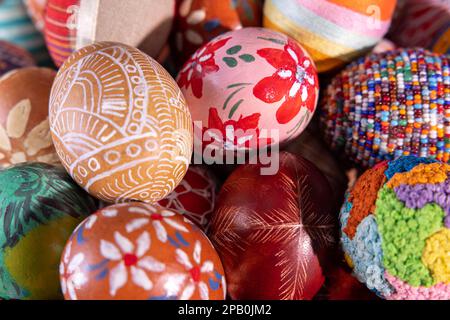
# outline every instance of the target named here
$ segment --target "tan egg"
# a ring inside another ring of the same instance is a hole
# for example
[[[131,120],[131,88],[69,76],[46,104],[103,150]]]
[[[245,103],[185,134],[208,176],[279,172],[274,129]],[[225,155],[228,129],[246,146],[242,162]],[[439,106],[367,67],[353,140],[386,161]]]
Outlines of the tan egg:
[[[51,138],[48,121],[48,107],[50,92],[56,73],[55,71],[45,68],[30,67],[11,71],[0,78],[0,166],[4,167],[23,162],[32,162],[34,161],[55,164],[59,163]]]
[[[109,42],[100,42],[81,49],[68,58],[59,71],[52,89],[50,104],[50,123],[53,141],[59,157],[62,163],[75,181],[85,188],[89,193],[106,202],[119,202],[136,200],[152,203],[164,198],[181,182],[188,168],[193,146],[192,120],[184,98],[177,84],[164,68],[151,58],[137,49],[121,44]]]

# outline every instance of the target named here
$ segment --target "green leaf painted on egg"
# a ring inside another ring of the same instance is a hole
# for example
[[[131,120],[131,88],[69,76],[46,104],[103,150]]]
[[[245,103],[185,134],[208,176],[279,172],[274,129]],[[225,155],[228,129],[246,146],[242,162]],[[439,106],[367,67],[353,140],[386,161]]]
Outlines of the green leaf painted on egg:
[[[235,58],[229,57],[224,57],[223,60],[227,65],[227,66],[232,68],[237,66],[237,60]]]
[[[239,58],[244,61],[248,63],[255,61],[255,60],[254,56],[253,56],[249,54],[242,54],[244,55],[240,55]]]
[[[237,46],[234,46],[228,49],[226,52],[228,55],[233,55],[239,52],[242,48],[243,47],[239,45],[235,45]]]

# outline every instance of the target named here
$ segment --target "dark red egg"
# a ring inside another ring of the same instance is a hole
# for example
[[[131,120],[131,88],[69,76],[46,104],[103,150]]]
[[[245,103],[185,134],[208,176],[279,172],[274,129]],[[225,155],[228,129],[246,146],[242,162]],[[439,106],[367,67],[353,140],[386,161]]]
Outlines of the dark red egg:
[[[248,164],[238,167],[226,181],[219,195],[216,209],[211,221],[210,230],[210,237],[222,260],[229,289],[228,293],[232,299],[312,299],[324,284],[325,278],[323,268],[336,243],[337,217],[331,212],[332,203],[331,190],[326,179],[314,165],[305,159],[283,151],[279,156],[279,171],[273,175],[261,175],[262,164]]]

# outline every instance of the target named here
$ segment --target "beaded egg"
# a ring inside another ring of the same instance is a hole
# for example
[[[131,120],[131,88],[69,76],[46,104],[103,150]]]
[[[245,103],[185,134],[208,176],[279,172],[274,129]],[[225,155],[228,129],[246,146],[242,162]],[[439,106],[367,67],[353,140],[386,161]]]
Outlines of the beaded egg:
[[[157,203],[162,206],[176,211],[184,215],[199,226],[201,229],[205,230],[209,222],[211,214],[213,213],[216,199],[217,187],[217,181],[210,170],[205,166],[190,166],[185,176],[179,185],[166,197]]]
[[[318,97],[318,80],[315,67],[307,52],[295,41],[280,33],[261,28],[244,28],[223,34],[202,47],[189,59],[179,73],[177,80],[187,101],[195,126],[195,144],[219,151],[243,151],[285,142],[297,137],[309,123],[315,110]]]
[[[192,121],[182,93],[174,80],[155,60],[136,49],[122,44],[107,42],[101,42],[83,48],[68,58],[59,70],[52,89],[49,107],[49,119],[53,141],[61,162],[75,181],[96,197],[106,202],[121,202],[131,200],[150,202],[159,201],[171,192],[181,181],[188,168],[192,152]]]
[[[363,167],[370,167],[383,160],[390,160],[403,155],[412,155],[432,158],[446,162],[450,160],[450,75],[449,60],[447,56],[437,54],[421,49],[399,49],[392,51],[369,55],[352,63],[333,79],[323,95],[321,121],[325,139],[335,151],[345,154],[347,158]]]
[[[330,1],[318,0],[266,0],[264,6],[263,26],[267,28],[282,32],[296,39],[311,55],[317,66],[319,72],[329,71],[346,64],[355,58],[368,52],[388,31],[396,4],[396,0],[360,0],[356,1],[346,0],[334,0]]]
[[[45,28],[44,32],[45,40],[48,50],[56,66],[60,67],[65,60],[69,57],[74,50],[76,45],[77,14],[78,14],[80,0],[48,0],[45,12]]]
[[[1,76],[10,71],[15,69],[27,67],[35,66],[35,62],[32,56],[25,50],[21,47],[9,42],[0,40],[0,76]]]
[[[40,163],[28,163],[14,166],[0,171],[0,299],[58,299],[62,298],[58,274],[58,270],[61,254],[67,241],[75,228],[83,219],[96,210],[96,201],[72,181],[63,168]]]
[[[347,262],[351,266],[356,277],[381,297],[386,299],[419,300],[450,299],[450,205],[448,200],[450,196],[450,165],[430,159],[411,156],[405,156],[389,162],[385,161],[368,170],[359,178],[354,186],[348,193],[340,214],[341,228],[341,239]]]
[[[408,47],[422,47],[437,53],[450,53],[450,2],[447,0],[408,0],[403,7],[399,9],[398,17],[394,21],[389,35],[399,46]]]
[[[217,253],[204,233],[185,217],[177,212],[153,205],[135,202],[135,203],[118,204],[101,209],[79,225],[65,247],[60,264],[60,276],[62,289],[67,300],[80,300],[171,300],[175,299],[186,300],[224,300],[226,292],[226,284],[222,265]]]
[[[178,3],[175,24],[176,49],[184,62],[200,47],[210,41],[215,37],[223,33],[245,27],[256,27],[261,26],[262,20],[262,0],[230,0],[220,1],[198,0],[183,0]]]
[[[48,118],[48,106],[50,93],[56,72],[47,68],[28,67],[11,71],[0,78],[0,167],[7,167],[13,164],[36,161],[58,165],[59,161],[52,143]]]
[[[156,58],[166,44],[172,28],[175,11],[175,0],[80,0],[77,18],[76,49],[80,49],[85,46],[98,42],[106,41],[119,42],[138,48],[152,57]]]
[[[23,2],[19,0],[4,0],[0,2],[0,40],[3,40],[11,42],[23,48],[32,54],[39,65],[48,65],[50,61],[45,45],[43,37],[33,24],[27,13],[26,8]]]
[[[45,11],[48,0],[23,0],[24,3],[26,7],[28,14],[31,18],[36,28],[37,29],[42,32],[44,28],[45,22]]]
[[[279,162],[279,169],[274,175],[264,175],[261,170],[264,164],[245,164],[238,167],[225,182],[219,194],[215,211],[211,219],[209,231],[210,239],[221,257],[225,272],[230,297],[235,300],[283,300],[312,299],[321,288],[325,280],[324,273],[325,267],[336,243],[337,233],[337,217],[333,216],[331,201],[328,197],[332,192],[325,177],[313,164],[306,160],[286,152],[281,152],[278,158],[273,155],[273,161]]]

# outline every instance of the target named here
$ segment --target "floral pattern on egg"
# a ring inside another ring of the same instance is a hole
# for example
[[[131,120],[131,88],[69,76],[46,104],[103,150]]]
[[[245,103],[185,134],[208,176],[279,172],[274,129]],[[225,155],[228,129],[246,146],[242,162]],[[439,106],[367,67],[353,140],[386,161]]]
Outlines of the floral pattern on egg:
[[[0,78],[0,102],[2,106],[0,113],[0,166],[5,167],[18,163],[34,161],[58,165],[59,161],[52,143],[48,119],[48,104],[51,87],[56,73],[52,70],[44,68],[37,68],[31,67],[18,70],[13,70]]]
[[[126,203],[103,208],[79,225],[68,242],[62,256],[60,267],[60,277],[62,289],[66,299],[74,300],[81,299],[138,299],[149,300],[173,299],[188,300],[193,299],[210,300],[221,300],[225,298],[226,286],[223,270],[219,257],[207,238],[195,225],[178,213],[161,207],[142,203]]]
[[[261,28],[245,28],[224,34],[216,38],[198,50],[186,63],[178,75],[178,82],[188,102],[193,120],[201,123],[203,130],[196,130],[196,143],[200,138],[197,132],[203,132],[202,142],[208,138],[214,146],[218,146],[226,150],[248,150],[254,146],[261,147],[271,144],[283,143],[292,140],[300,134],[311,120],[317,104],[319,83],[315,66],[307,52],[294,40],[277,32]],[[278,136],[267,134],[262,135],[262,131],[277,130]],[[245,133],[238,135],[238,131]],[[203,147],[209,143],[204,142]]]

